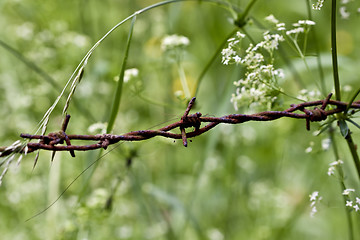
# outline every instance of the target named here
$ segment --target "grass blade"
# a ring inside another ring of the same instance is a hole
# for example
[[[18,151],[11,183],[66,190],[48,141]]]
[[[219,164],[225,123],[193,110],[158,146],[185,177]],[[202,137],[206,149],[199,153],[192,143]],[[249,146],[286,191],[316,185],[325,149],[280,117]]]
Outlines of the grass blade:
[[[360,92],[360,87],[355,93],[349,102],[346,108],[345,113],[347,113],[350,108],[352,104],[355,100],[357,96],[358,96]]]
[[[108,123],[107,129],[107,133],[110,133],[113,128],[118,112],[121,100],[123,86],[124,76],[125,71],[127,63],[131,41],[133,33],[133,30],[136,19],[136,15],[135,15],[132,20],[130,29],[127,41],[127,43],[123,60],[119,76],[119,80],[118,80],[115,94],[114,98],[111,112]]]

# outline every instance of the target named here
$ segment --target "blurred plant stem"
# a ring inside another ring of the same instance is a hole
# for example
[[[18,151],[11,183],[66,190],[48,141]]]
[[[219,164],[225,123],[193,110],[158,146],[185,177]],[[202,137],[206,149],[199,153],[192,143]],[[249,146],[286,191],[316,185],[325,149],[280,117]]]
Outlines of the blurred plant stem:
[[[334,129],[332,125],[330,125],[329,130],[329,134],[330,140],[331,138],[333,152],[334,152],[335,159],[337,162],[340,158],[338,150],[336,141],[334,135]],[[353,234],[353,224],[350,211],[345,208],[345,211],[346,217],[348,224],[348,228],[349,240],[353,240],[354,239]],[[341,193],[343,193],[344,192],[346,188],[344,180],[345,179],[343,170],[341,165],[339,163],[336,167],[339,177],[339,181],[341,189]],[[346,195],[342,195],[343,197],[344,206],[345,206],[347,201],[348,201],[348,197]]]
[[[319,43],[316,31],[312,31],[310,36],[312,37],[312,41],[311,41],[315,46],[316,59],[319,72],[320,83],[321,93],[325,96],[329,93],[326,91],[324,73],[320,55]],[[312,14],[311,1],[309,0],[305,0],[306,2],[308,17],[309,20],[313,20]],[[312,26],[315,27],[317,26]]]
[[[356,146],[353,141],[351,134],[351,132],[349,132],[347,136],[345,138],[348,145],[356,167],[359,179],[360,179],[360,162],[358,154],[356,148]]]
[[[180,80],[184,94],[185,98],[187,99],[191,99],[191,95],[188,84],[186,79],[186,75],[185,74],[184,69],[180,60],[178,60],[177,63],[177,68]]]
[[[257,0],[252,0],[248,2],[248,4],[245,9],[242,13],[238,15],[238,17],[235,21],[235,25],[239,27],[240,28],[242,28],[245,24],[246,26],[247,19],[246,19],[252,7],[253,7]]]
[[[337,47],[336,28],[336,15],[337,11],[336,4],[336,0],[332,0],[331,17],[331,48],[332,58],[333,76],[334,80],[335,96],[336,100],[341,101],[340,85],[338,68],[337,51]]]

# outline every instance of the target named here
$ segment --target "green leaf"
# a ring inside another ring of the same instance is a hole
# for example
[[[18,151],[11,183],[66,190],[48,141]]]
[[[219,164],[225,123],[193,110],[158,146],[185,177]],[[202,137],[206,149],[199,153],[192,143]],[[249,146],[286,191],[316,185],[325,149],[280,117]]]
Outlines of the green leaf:
[[[349,133],[349,129],[344,119],[340,119],[339,122],[340,131],[343,137],[345,138],[347,137]]]

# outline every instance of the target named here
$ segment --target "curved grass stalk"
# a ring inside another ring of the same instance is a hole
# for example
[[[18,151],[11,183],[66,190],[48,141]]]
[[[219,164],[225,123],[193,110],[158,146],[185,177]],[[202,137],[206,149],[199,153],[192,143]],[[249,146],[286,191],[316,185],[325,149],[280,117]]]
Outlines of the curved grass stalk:
[[[143,13],[155,8],[165,5],[178,2],[197,2],[201,3],[205,2],[218,4],[228,9],[230,8],[235,9],[232,5],[227,2],[219,0],[166,0],[168,1],[163,1],[149,6],[137,11],[119,22],[114,26],[102,37],[96,42],[86,54],[80,62],[66,83],[60,94],[56,99],[52,105],[47,111],[39,123],[39,127],[37,133],[41,128],[43,133],[45,133],[47,125],[49,121],[49,117],[65,93],[65,91],[71,83],[71,89],[69,94],[64,108],[62,113],[65,113],[70,102],[71,98],[75,91],[76,87],[79,83],[81,79],[81,73],[87,64],[88,61],[92,54],[95,50],[109,35],[126,22]]]

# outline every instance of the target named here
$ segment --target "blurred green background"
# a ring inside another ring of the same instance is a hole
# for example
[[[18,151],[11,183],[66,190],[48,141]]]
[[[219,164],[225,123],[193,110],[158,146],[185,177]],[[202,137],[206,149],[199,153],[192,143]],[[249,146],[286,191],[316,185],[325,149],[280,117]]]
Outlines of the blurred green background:
[[[157,137],[146,141],[122,143],[110,151],[77,152],[74,159],[67,153],[57,153],[51,164],[51,152],[42,151],[36,167],[32,170],[36,153],[25,156],[19,166],[12,164],[0,188],[0,239],[302,239],[346,239],[348,229],[341,189],[336,178],[327,176],[328,164],[336,160],[331,150],[322,150],[322,142],[328,135],[313,136],[320,124],[313,123],[310,132],[305,131],[305,121],[282,119],[271,122],[219,126],[207,133],[193,139],[186,148],[178,141]],[[20,133],[33,133],[42,117],[61,91],[69,77],[85,54],[111,27],[136,11],[157,2],[150,0],[81,0],[77,1],[1,0],[0,5],[0,122],[0,145],[7,146],[19,139]],[[182,63],[191,92],[195,90],[196,80],[218,48],[235,28],[230,11],[216,4],[188,1],[159,7],[138,16],[135,25],[127,67],[139,69],[139,76],[124,85],[120,110],[112,133],[120,134],[135,130],[156,129],[180,118],[188,102],[175,94],[181,87],[177,66],[161,49],[161,41],[166,35],[176,34],[185,36],[191,41],[183,53]],[[91,125],[108,121],[117,83],[114,79],[120,72],[130,21],[111,34],[94,52],[68,111],[71,116],[67,134],[98,134],[88,132]],[[310,36],[307,61],[312,71],[306,71],[303,63],[289,48],[283,47],[286,59],[277,56],[277,66],[285,69],[286,77],[281,86],[288,95],[297,96],[300,90],[295,76],[303,82],[305,89],[314,90],[319,84],[319,73],[314,55],[316,46],[320,47],[327,93],[333,90],[330,51],[330,2],[326,2],[322,11],[313,11],[317,43]],[[239,66],[223,66],[219,55],[201,82],[194,111],[215,116],[236,113],[229,99],[236,89],[233,82],[241,78],[242,70]],[[349,100],[353,91],[359,86],[359,63],[360,17],[354,13],[349,20],[338,20],[340,83],[353,89],[343,94],[344,101]],[[254,18],[245,26],[258,42],[261,31],[256,22],[267,26],[263,19],[271,13],[288,26],[301,19],[308,19],[307,1],[266,0],[257,2],[249,15]],[[349,187],[357,189],[359,184],[349,152],[340,134],[335,132]],[[51,204],[84,169],[105,153],[102,158],[70,187],[55,204],[42,214],[26,222],[26,220]],[[63,118],[61,111],[66,99],[62,99],[50,119],[48,132],[59,131]],[[314,191],[319,191],[322,198],[315,217],[311,218],[309,196]],[[233,4],[244,10],[248,2],[232,0]],[[284,97],[284,110],[295,100]],[[354,128],[353,138],[358,142],[360,132]],[[314,149],[309,153],[304,152],[310,145]],[[296,71],[296,75],[290,70],[289,63]],[[358,213],[351,213],[357,218]]]

